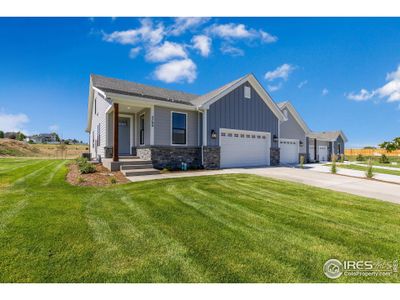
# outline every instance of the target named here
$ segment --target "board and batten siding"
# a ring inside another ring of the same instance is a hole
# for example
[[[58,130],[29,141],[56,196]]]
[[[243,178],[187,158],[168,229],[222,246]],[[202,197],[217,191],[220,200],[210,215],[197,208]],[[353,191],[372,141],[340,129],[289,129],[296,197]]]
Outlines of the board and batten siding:
[[[334,143],[334,152],[335,154],[344,154],[345,146],[344,140],[343,139],[341,135],[340,134]],[[340,143],[340,153],[339,152],[338,146]]]
[[[98,134],[97,129],[98,131],[98,125],[100,125],[100,144],[97,148],[97,154],[104,158],[104,148],[107,143],[106,124],[106,120],[107,116],[106,111],[109,107],[112,104],[96,92],[95,91],[94,97],[94,101],[92,109],[92,118],[90,136],[90,149],[91,157],[94,158],[95,156],[95,145],[97,141]],[[93,133],[94,135],[94,140],[95,144],[93,144]]]
[[[285,139],[297,139],[301,141],[302,141],[303,145],[299,147],[299,153],[307,153],[306,139],[305,132],[296,120],[288,109],[284,108],[283,113],[286,109],[287,113],[287,116],[288,120],[286,121],[281,123],[280,128],[280,138]]]
[[[176,109],[158,106],[154,106],[154,145],[161,146],[171,146],[171,133],[172,127],[171,116],[172,112],[184,113],[187,114],[187,146],[199,146],[199,113],[196,111],[189,111],[180,109]]]
[[[273,137],[274,135],[278,136],[278,119],[276,116],[262,99],[256,92],[249,83],[244,83],[211,105],[207,113],[207,142],[209,146],[219,146],[219,140],[220,128],[225,128],[241,130],[271,132],[271,147],[276,148],[278,147],[278,143],[273,141]],[[251,99],[244,98],[244,86],[249,86],[251,89]],[[211,131],[216,130],[217,136],[216,140],[211,138]]]

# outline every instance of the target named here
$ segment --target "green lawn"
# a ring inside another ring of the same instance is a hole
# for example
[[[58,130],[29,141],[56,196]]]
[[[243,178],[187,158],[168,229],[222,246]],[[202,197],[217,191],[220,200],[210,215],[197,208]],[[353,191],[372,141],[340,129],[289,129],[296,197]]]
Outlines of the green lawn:
[[[374,173],[387,174],[400,176],[400,171],[394,170],[385,169],[377,167],[373,167],[373,171]],[[342,168],[356,170],[363,171],[365,171],[369,168],[366,166],[343,164],[341,164],[337,163],[337,168]],[[331,166],[331,164],[326,164],[326,166]]]
[[[399,163],[396,165],[388,163],[386,163],[386,164],[375,161],[372,161],[372,164],[375,166],[391,167],[396,168],[400,168],[400,163]],[[357,163],[363,164],[367,165],[369,163],[366,161],[360,161],[362,162],[357,161]]]
[[[400,206],[388,203],[287,182],[246,175],[227,175],[151,181],[103,188],[74,187],[64,181],[66,173],[65,161],[50,160],[0,159],[0,282],[331,282],[322,272],[323,263],[330,258],[357,260],[391,260],[400,258]],[[400,281],[398,277],[342,277],[334,282]]]

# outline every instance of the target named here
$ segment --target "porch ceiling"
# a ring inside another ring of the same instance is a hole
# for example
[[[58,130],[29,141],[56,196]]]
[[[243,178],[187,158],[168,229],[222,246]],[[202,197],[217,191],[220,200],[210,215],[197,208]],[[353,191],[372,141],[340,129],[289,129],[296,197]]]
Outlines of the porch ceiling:
[[[119,107],[119,113],[136,113],[144,109],[145,108],[149,108],[145,106],[130,105],[122,104],[120,104]]]

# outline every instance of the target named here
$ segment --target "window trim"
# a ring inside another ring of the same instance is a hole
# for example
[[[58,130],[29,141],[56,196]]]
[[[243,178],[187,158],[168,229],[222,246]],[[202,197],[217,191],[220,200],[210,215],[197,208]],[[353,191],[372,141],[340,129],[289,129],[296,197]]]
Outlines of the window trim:
[[[170,116],[170,142],[171,146],[187,146],[188,144],[188,114],[187,112],[175,111],[171,111]],[[173,141],[173,115],[174,113],[181,114],[185,115],[186,127],[185,132],[185,144],[174,144]]]
[[[246,86],[245,84],[244,89],[244,98],[247,99],[251,99],[251,88],[250,86]],[[248,91],[248,95],[247,97],[247,92],[245,91]]]

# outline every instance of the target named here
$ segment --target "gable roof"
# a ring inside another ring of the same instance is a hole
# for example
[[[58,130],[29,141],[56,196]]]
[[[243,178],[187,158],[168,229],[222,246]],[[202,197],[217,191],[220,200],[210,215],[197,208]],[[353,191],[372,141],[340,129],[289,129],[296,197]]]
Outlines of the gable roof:
[[[344,133],[340,130],[338,131],[333,131],[315,132],[309,132],[311,133],[307,134],[307,137],[317,139],[317,140],[334,141],[340,136],[341,136],[346,143],[348,140]]]
[[[198,95],[191,94],[179,91],[166,89],[138,83],[129,81],[112,78],[107,77],[93,74],[91,74],[91,78],[92,86],[97,88],[104,92],[109,92],[122,94],[126,95],[139,96],[145,98],[150,98],[165,101],[177,103],[188,104],[190,105],[192,100],[199,97]]]
[[[304,131],[307,134],[311,132],[311,131],[305,122],[298,113],[297,111],[292,104],[288,101],[284,101],[284,102],[277,103],[277,105],[283,113],[284,108],[288,109],[292,116],[293,116],[295,120]]]

